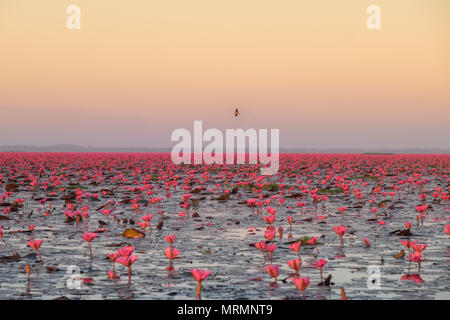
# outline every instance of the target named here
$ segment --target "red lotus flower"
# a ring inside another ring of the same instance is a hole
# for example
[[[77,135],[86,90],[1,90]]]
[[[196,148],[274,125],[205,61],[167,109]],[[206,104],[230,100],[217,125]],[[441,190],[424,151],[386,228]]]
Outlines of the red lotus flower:
[[[272,226],[270,226],[266,228],[264,236],[267,240],[271,241],[275,238],[276,234],[276,229]]]
[[[98,234],[96,233],[88,232],[83,234],[83,239],[88,242],[88,244],[90,252],[90,258],[93,259],[92,249],[91,246],[91,241],[95,239],[96,238]]]
[[[444,232],[449,235],[450,235],[450,225],[446,225],[444,229]]]
[[[292,225],[293,221],[293,217],[291,216],[289,216],[288,219],[287,218],[289,224]]]
[[[345,226],[341,225],[342,226],[336,226],[333,228],[336,234],[338,234],[340,239],[340,242],[343,243],[343,237],[347,231],[348,230]]]
[[[41,264],[43,264],[43,260],[40,254],[39,249],[41,247],[43,240],[41,239],[39,240],[32,240],[27,242],[28,245],[35,250],[39,257],[41,262]]]
[[[116,272],[112,270],[108,270],[107,272],[108,276],[108,279],[111,279],[116,280],[121,278],[116,274]]]
[[[118,253],[123,257],[127,257],[131,256],[131,255],[134,251],[135,247],[133,246],[125,246],[122,248],[118,249]]]
[[[199,299],[200,299],[202,286],[202,282],[206,279],[207,279],[211,272],[209,270],[191,269],[191,272],[194,278],[197,282],[198,284],[196,292],[196,298]]]
[[[89,232],[88,233],[84,233],[83,235],[83,239],[88,242],[90,242],[96,238],[98,234],[97,233]]]
[[[132,264],[134,264],[138,257],[136,256],[122,256],[116,259],[117,262],[127,267],[128,269],[128,276],[129,284],[131,281],[131,268]]]
[[[209,270],[193,269],[191,269],[191,272],[195,280],[199,283],[200,283],[208,278],[211,273]]]
[[[309,286],[310,282],[308,277],[303,277],[299,278],[293,278],[292,280],[297,288],[301,291],[302,291],[303,299],[305,299],[305,293],[304,293],[308,286]]]
[[[292,251],[296,252],[299,256],[299,253],[302,243],[303,242],[299,241],[289,245],[289,247]]]
[[[175,234],[171,235],[169,235],[165,237],[165,239],[169,244],[173,244],[175,240]]]
[[[266,270],[270,276],[274,278],[276,283],[277,279],[277,278],[279,274],[279,265],[271,265],[273,264],[266,266]]]
[[[323,282],[323,270],[322,272],[323,267],[327,264],[327,261],[325,260],[321,259],[319,260],[315,260],[314,263],[312,263],[310,264],[316,267],[316,269],[320,270],[321,282]]]
[[[300,257],[299,258],[292,260],[290,260],[287,262],[290,268],[294,270],[296,272],[296,276],[298,276],[298,273],[301,266],[302,265],[302,261]]]
[[[177,249],[175,248],[167,247],[164,252],[165,256],[170,260],[176,259],[181,252]]]
[[[272,225],[275,220],[276,216],[275,215],[272,215],[264,217],[265,222],[269,224],[270,225]]]

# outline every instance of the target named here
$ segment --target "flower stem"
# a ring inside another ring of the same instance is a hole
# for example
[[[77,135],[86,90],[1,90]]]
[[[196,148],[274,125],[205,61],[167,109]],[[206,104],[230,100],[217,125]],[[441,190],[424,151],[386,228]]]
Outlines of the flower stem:
[[[197,288],[196,295],[196,299],[199,300],[200,300],[200,297],[202,288],[202,284],[203,283],[199,282]]]
[[[93,255],[90,242],[88,242],[90,253],[90,259],[92,260],[93,259]]]
[[[37,249],[36,251],[40,259],[41,263],[42,266],[43,264],[43,260],[41,256],[39,251]]]

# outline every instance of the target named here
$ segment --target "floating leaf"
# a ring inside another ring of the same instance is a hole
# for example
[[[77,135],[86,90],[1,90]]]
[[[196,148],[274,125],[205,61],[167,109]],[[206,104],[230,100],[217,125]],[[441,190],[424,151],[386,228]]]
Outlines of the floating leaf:
[[[394,258],[397,259],[403,258],[405,254],[405,251],[403,249],[396,255],[394,255]]]
[[[222,200],[228,200],[230,198],[230,194],[226,193],[219,196],[219,197],[214,200],[224,201]]]
[[[0,262],[2,262],[7,261],[5,262],[17,261],[21,259],[22,258],[16,251],[16,253],[10,256],[1,256],[0,258]]]
[[[140,231],[133,228],[129,228],[124,231],[123,236],[129,238],[142,238],[146,235],[144,233]]]
[[[120,247],[127,244],[128,243],[122,242],[120,243],[115,243],[104,245],[107,247]]]
[[[47,266],[46,269],[48,273],[53,273],[51,272],[57,271],[57,268],[52,266]]]
[[[10,183],[5,185],[5,190],[8,192],[16,192],[18,190],[19,186],[19,184],[14,183]]]
[[[405,229],[400,231],[396,234],[398,235],[401,236],[412,236],[412,234],[410,230],[411,229]]]

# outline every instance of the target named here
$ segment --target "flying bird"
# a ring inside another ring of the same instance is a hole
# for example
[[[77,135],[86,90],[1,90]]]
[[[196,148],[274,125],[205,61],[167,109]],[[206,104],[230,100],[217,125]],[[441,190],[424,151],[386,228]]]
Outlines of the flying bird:
[[[238,108],[236,108],[234,114],[236,118],[238,115],[240,115],[239,110],[238,112]]]

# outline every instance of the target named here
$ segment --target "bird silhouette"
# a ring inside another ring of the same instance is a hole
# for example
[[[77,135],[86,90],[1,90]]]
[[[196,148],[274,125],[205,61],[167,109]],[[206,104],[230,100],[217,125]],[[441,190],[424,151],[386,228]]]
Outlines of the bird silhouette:
[[[236,118],[238,115],[240,115],[239,110],[238,112],[238,108],[236,108],[234,114]]]

